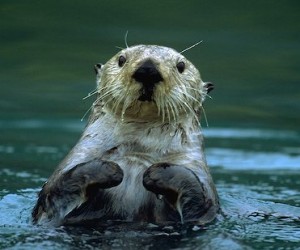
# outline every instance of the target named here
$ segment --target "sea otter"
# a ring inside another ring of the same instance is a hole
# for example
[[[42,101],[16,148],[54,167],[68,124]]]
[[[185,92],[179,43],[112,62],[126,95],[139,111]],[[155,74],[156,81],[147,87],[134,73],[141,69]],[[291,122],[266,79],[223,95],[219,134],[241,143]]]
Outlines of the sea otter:
[[[34,223],[52,225],[83,224],[91,222],[99,223],[109,220],[117,220],[159,223],[175,222],[204,224],[214,219],[219,208],[218,196],[206,162],[203,150],[203,138],[199,121],[203,109],[202,104],[213,85],[202,81],[197,68],[180,53],[170,48],[154,45],[138,45],[123,49],[109,60],[106,64],[95,64],[97,76],[97,97],[93,105],[88,123],[79,141],[44,185],[38,196],[38,200],[32,213]]]

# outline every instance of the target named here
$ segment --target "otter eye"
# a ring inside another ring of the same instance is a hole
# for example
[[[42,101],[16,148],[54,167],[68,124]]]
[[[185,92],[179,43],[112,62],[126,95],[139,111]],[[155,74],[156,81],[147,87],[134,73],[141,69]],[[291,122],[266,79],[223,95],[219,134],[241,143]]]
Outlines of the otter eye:
[[[118,63],[119,67],[121,67],[125,64],[126,60],[126,58],[125,57],[121,55],[119,58]]]
[[[185,63],[181,61],[182,62],[178,62],[176,66],[179,73],[183,73],[183,72],[185,69]]]

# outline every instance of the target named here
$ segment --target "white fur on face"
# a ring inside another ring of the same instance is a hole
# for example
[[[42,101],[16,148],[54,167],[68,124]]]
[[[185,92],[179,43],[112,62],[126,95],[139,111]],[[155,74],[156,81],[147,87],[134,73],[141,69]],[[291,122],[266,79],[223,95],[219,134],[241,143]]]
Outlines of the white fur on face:
[[[98,81],[99,91],[99,100],[103,101],[106,108],[111,112],[119,116],[123,119],[139,121],[159,121],[171,123],[176,123],[187,116],[193,116],[195,120],[199,123],[199,117],[203,102],[205,98],[206,92],[198,70],[194,66],[191,62],[186,59],[183,55],[170,48],[153,45],[137,45],[139,46],[130,47],[121,51],[106,63],[103,67],[102,74]],[[153,97],[153,102],[143,102],[138,100],[142,86],[132,77],[134,73],[142,63],[150,59],[155,65],[162,76],[163,80],[155,86]],[[185,68],[183,72],[179,72],[176,66],[180,62],[185,63]],[[121,68],[117,61],[121,55],[127,60]]]

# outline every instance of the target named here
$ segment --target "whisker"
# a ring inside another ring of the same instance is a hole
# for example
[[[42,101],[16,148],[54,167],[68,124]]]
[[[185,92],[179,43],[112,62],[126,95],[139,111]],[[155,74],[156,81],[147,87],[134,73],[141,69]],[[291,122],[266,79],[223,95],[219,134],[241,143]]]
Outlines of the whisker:
[[[165,109],[166,104],[167,103],[163,102],[161,104],[161,111],[162,123],[165,123],[165,119],[166,115],[165,116],[166,111],[166,107]]]
[[[105,85],[107,86],[102,86],[99,88],[99,92],[101,92],[106,89],[108,88],[112,88],[112,86],[110,85]],[[115,87],[116,87],[116,86],[115,85]]]
[[[110,89],[107,91],[106,91],[102,94],[101,94],[99,98],[103,100],[106,103],[110,103],[115,99],[117,98],[111,94],[116,93],[118,94],[122,91],[119,91],[119,87],[115,86],[114,87]],[[114,108],[116,104],[115,104],[113,108],[112,108],[113,113],[114,112],[113,109]],[[108,97],[109,97],[108,100],[104,100]]]
[[[196,113],[190,105],[188,105],[184,100],[183,103],[188,109],[192,114],[196,120],[197,124],[200,125],[200,120],[198,119],[200,119]]]
[[[188,86],[183,86],[187,89],[190,89],[196,92],[201,94],[201,93],[204,91],[199,88],[196,88]]]
[[[205,93],[203,93],[205,97],[207,97],[212,100],[213,100],[213,97]]]
[[[177,100],[177,103],[184,112],[186,114],[188,114],[187,109],[186,111],[185,105],[183,105],[181,100]]]
[[[107,91],[103,92],[104,93],[100,95],[102,99],[103,99],[112,94],[115,90],[114,88],[112,89],[111,89]]]
[[[125,43],[127,49],[129,47],[127,42],[128,34],[128,29],[125,34]]]
[[[160,116],[161,114],[162,119],[162,123],[166,122],[165,121],[165,100],[164,102],[165,97],[161,91],[159,91],[158,94],[155,99],[156,101],[156,103],[158,111],[158,116]]]
[[[169,107],[169,103],[166,99],[166,109],[168,118],[169,124],[171,123],[170,112]]]
[[[93,107],[93,105],[91,105],[91,107],[85,112],[80,121],[82,122],[86,116]]]
[[[166,106],[164,102],[160,102],[162,106],[161,111],[162,109],[162,121],[164,124],[165,120],[165,106]]]
[[[202,90],[187,86],[185,86],[185,88],[193,90],[197,92],[201,95],[203,95],[211,99],[213,99],[212,96],[211,96],[204,91],[202,91]]]
[[[197,103],[201,106],[202,106],[202,102],[198,100],[186,91],[181,90],[183,89],[178,88],[177,90],[181,92],[185,97],[186,95],[186,97],[191,99]]]
[[[180,52],[180,54],[182,54],[187,51],[193,48],[203,42],[203,40],[200,41],[185,49]]]
[[[84,119],[94,106],[94,103],[93,103],[86,112],[85,112],[80,121],[82,122]]]
[[[174,121],[176,122],[176,117],[175,113],[172,103],[173,102],[169,99],[171,98],[167,98],[168,103],[172,114],[173,116]]]
[[[117,113],[118,106],[119,106],[122,101],[123,101],[122,114],[121,112],[122,118],[120,119],[124,120],[124,118],[123,117],[125,113],[127,108],[129,107],[130,103],[131,102],[127,101],[129,94],[128,96],[129,90],[128,88],[125,92],[121,91],[119,91],[119,96],[118,100],[119,98],[118,104],[115,109],[115,113]]]
[[[175,122],[178,122],[179,116],[179,112],[178,112],[176,103],[172,98],[172,104],[174,108],[176,117],[175,117],[174,121],[175,119]]]
[[[158,100],[156,100],[157,112],[158,117],[161,113],[161,106]]]
[[[102,99],[103,99],[110,95],[119,89],[118,88],[117,86],[116,86],[112,88],[107,91],[106,91],[102,94],[100,95]]]
[[[208,94],[204,92],[200,93],[203,95],[205,95],[203,96],[210,98],[208,99],[213,99],[213,97]]]
[[[187,93],[186,94],[188,98],[190,98],[201,106],[202,106],[202,101],[201,101],[197,99],[191,95]]]
[[[159,116],[161,113],[161,100],[160,102],[161,98],[160,100],[161,93],[159,96],[156,96],[155,101],[157,108],[157,115]]]
[[[119,106],[123,99],[123,96],[121,91],[119,91],[119,93],[115,96],[118,96],[118,98],[116,102],[114,104],[112,108],[112,110],[116,115],[117,113],[117,111]],[[113,97],[112,96],[112,100],[117,98]],[[109,102],[111,102],[110,100]]]
[[[176,87],[178,88],[174,88],[171,93],[173,93],[172,96],[172,98],[175,102],[175,107],[179,105],[184,111],[187,115],[191,113],[196,120],[197,124],[200,125],[200,118],[194,109],[190,104],[192,100],[197,103],[201,108],[202,104],[201,101],[198,100],[193,96],[189,93],[187,92],[185,87],[181,88],[182,87]],[[180,93],[180,95],[177,94]]]
[[[171,110],[174,117],[174,121],[177,122],[179,117],[179,113],[178,112],[176,103],[181,102],[178,99],[176,94],[174,95],[171,94],[167,96],[168,100],[170,104]],[[176,100],[173,98],[174,96],[176,99]]]
[[[204,117],[206,124],[207,127],[209,127],[208,121],[204,107],[202,106],[201,108],[203,112]]]
[[[81,99],[84,100],[92,96],[93,96],[93,95],[98,93],[98,89],[96,89],[88,93],[89,94]]]
[[[171,94],[171,96],[175,103],[181,107],[186,114],[188,114],[188,113],[185,107],[182,103],[182,98],[180,98],[176,91],[177,91],[177,88],[175,92],[173,89],[170,94]],[[178,116],[179,118],[179,115]]]
[[[184,87],[190,89],[195,90],[195,91],[200,93],[201,91],[201,90],[193,87],[187,86]]]
[[[124,96],[125,96],[123,103],[122,111],[121,112],[121,121],[124,121],[124,116],[128,107],[130,107],[131,102],[128,100],[128,95],[125,94]]]
[[[192,113],[195,119],[198,126],[201,127],[201,124],[199,115],[194,111]]]
[[[113,96],[112,96],[107,100],[105,100],[105,104],[110,103],[116,98]],[[112,112],[115,112],[112,110],[111,108]]]

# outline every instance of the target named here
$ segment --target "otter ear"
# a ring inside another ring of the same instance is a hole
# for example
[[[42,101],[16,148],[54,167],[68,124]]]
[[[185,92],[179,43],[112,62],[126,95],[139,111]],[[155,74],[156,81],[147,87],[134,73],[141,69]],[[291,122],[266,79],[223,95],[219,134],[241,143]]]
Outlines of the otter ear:
[[[204,83],[204,87],[205,89],[207,94],[213,90],[214,88],[214,84],[210,82],[206,82]]]
[[[99,63],[98,63],[94,65],[94,69],[97,76],[98,75],[100,74],[100,71],[103,66],[103,64]]]
[[[213,83],[209,82],[205,82],[204,85],[205,90],[206,88],[206,94],[207,94],[215,88],[215,85]]]
[[[204,92],[202,96],[202,102],[205,102],[203,101],[207,98],[205,97],[209,97],[212,98],[207,94],[210,92],[214,89],[214,84],[210,82],[203,82],[203,92]]]

